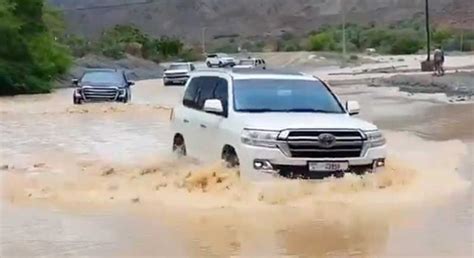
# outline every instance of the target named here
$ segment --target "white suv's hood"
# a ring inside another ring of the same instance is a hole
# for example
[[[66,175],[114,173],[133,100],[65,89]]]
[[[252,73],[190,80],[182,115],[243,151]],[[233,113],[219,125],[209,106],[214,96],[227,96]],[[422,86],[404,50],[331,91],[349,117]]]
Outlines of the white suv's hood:
[[[350,116],[346,114],[340,114],[290,113],[240,113],[236,115],[241,119],[245,128],[253,129],[274,130],[297,129],[349,129],[372,130],[377,130],[376,126],[368,122]]]
[[[173,74],[184,73],[188,73],[188,70],[186,69],[181,69],[177,70],[168,70],[165,72],[163,73],[166,74]]]
[[[233,67],[236,68],[242,68],[246,69],[255,68],[255,66],[251,65],[237,65]]]

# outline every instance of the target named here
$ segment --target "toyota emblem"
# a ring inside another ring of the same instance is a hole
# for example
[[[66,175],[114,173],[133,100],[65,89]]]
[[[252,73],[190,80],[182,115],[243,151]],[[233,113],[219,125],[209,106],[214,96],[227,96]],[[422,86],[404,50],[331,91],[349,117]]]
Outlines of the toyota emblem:
[[[318,136],[320,146],[324,148],[330,148],[334,146],[336,142],[336,138],[334,135],[326,133],[322,133],[324,134],[320,134],[319,137]]]

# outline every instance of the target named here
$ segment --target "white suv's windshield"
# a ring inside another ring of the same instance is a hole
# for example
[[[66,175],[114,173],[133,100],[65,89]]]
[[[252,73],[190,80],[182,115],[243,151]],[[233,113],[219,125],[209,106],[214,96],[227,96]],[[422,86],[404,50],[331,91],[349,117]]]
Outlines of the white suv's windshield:
[[[241,60],[239,64],[242,65],[254,65],[254,60]]]
[[[343,113],[345,112],[338,101],[332,93],[320,81],[300,80],[259,79],[234,80],[234,107],[236,112],[306,112],[329,113]]]
[[[171,66],[170,64],[169,70],[186,70],[188,69],[188,65],[186,64],[172,64]]]

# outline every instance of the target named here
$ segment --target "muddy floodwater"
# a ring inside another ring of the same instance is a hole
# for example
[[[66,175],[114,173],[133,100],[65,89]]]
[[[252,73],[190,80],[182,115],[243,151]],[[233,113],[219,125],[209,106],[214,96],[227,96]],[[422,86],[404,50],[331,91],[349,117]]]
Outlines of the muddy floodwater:
[[[0,98],[0,179],[1,184],[0,257],[7,257],[231,257],[391,257],[395,256],[426,257],[473,257],[473,202],[472,179],[474,167],[474,104],[456,104],[441,102],[437,96],[408,95],[391,88],[369,88],[363,85],[342,86],[334,88],[343,100],[359,100],[362,106],[362,117],[375,123],[384,130],[388,141],[390,155],[385,172],[362,177],[350,176],[340,179],[328,179],[316,182],[280,181],[257,185],[239,180],[236,171],[224,169],[218,161],[214,164],[203,164],[193,159],[177,160],[170,154],[171,134],[169,126],[169,108],[178,103],[182,87],[163,87],[160,80],[140,82],[135,86],[132,103],[127,105],[107,103],[72,106],[72,89],[64,89],[48,95]]]

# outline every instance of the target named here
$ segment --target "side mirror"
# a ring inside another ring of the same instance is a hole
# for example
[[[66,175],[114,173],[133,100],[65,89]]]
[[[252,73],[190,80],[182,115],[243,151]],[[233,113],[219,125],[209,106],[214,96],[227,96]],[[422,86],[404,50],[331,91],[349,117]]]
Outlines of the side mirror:
[[[128,81],[128,85],[131,86],[135,85],[135,82],[133,81]]]
[[[165,72],[169,69],[166,68],[162,70],[164,71]]]
[[[356,115],[360,113],[360,106],[358,102],[356,101],[347,101],[346,105],[346,109],[350,116]]]
[[[79,80],[77,79],[72,79],[71,81],[73,85],[78,86],[79,82]]]
[[[203,109],[206,112],[220,115],[224,113],[224,109],[221,101],[217,99],[209,99],[205,101]]]

